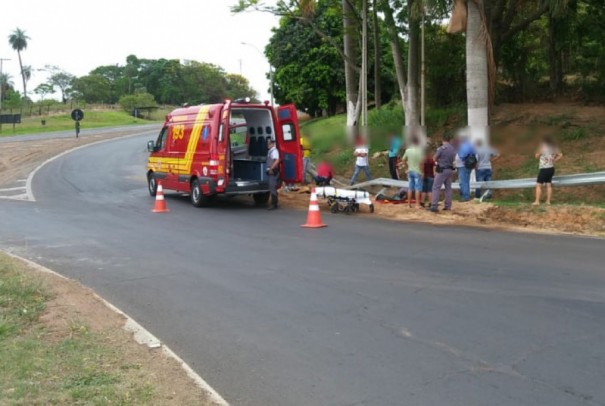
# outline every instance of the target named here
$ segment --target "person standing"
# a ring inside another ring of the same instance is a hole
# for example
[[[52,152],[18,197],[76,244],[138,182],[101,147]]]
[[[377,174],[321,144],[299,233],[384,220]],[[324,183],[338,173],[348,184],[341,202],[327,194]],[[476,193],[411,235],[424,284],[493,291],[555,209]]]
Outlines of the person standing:
[[[420,197],[422,189],[422,180],[420,167],[423,157],[423,152],[417,137],[413,136],[411,140],[411,146],[407,148],[402,159],[403,162],[407,165],[408,183],[408,193],[407,198],[409,207],[412,208],[412,203],[411,199],[414,197],[416,208],[420,208]]]
[[[368,160],[369,151],[368,147],[364,145],[360,139],[357,143],[357,147],[354,151],[354,155],[356,158],[356,162],[354,172],[350,181],[350,185],[355,184],[359,172],[363,170],[365,174],[367,180],[373,180],[369,168],[369,158]]]
[[[394,134],[390,137],[389,142],[388,159],[389,171],[392,179],[396,180],[400,180],[398,169],[398,163],[399,153],[402,146],[401,139],[398,135]]]
[[[497,151],[488,146],[481,140],[477,140],[476,145],[477,162],[476,173],[476,182],[486,182],[491,181],[493,175],[492,162],[498,159],[500,156]],[[475,190],[475,196],[477,199],[481,198],[483,192],[481,187]],[[491,198],[491,190],[487,190],[485,193],[485,198]]]
[[[452,204],[452,184],[454,172],[454,160],[456,156],[456,152],[454,148],[450,143],[452,135],[446,134],[443,136],[442,145],[437,150],[434,159],[436,163],[436,172],[432,192],[432,197],[430,209],[433,212],[437,213],[441,187],[445,185],[445,199],[444,210],[451,210]]]
[[[268,210],[273,210],[278,208],[278,197],[277,188],[279,181],[279,171],[280,157],[279,152],[276,147],[274,139],[268,139],[268,151],[266,159],[266,170],[268,177],[270,197],[271,200],[269,205]]]
[[[427,149],[424,160],[421,167],[422,171],[422,181],[423,183],[421,197],[421,206],[424,206],[428,196],[429,205],[431,204],[432,196],[432,190],[434,181],[435,171],[435,162],[431,154],[430,150]]]
[[[310,141],[307,136],[301,136],[300,141],[303,154],[303,184],[306,185],[308,184],[307,177],[307,173],[309,166],[310,162],[310,158],[312,150]]]
[[[546,205],[550,205],[552,196],[552,179],[555,173],[555,163],[561,159],[563,155],[556,147],[551,138],[545,137],[535,155],[536,159],[539,159],[539,171],[535,191],[535,200],[533,205],[539,205],[542,192],[542,186],[546,184]]]
[[[460,161],[459,166],[457,166],[460,189],[460,200],[465,202],[470,200],[470,178],[472,170],[475,168],[477,161],[475,150],[472,144],[467,136],[463,136],[460,143],[457,153]]]

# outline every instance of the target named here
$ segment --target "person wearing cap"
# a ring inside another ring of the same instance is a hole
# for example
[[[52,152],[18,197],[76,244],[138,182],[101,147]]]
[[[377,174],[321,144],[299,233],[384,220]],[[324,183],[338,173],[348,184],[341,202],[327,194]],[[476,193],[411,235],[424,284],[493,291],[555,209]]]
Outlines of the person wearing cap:
[[[456,156],[456,152],[453,146],[450,144],[451,138],[451,134],[444,134],[441,146],[437,150],[433,160],[436,162],[436,174],[434,180],[432,192],[432,199],[430,209],[431,211],[436,213],[439,211],[438,206],[441,187],[445,186],[445,199],[444,210],[451,210],[452,204],[452,184],[454,172],[454,161]]]
[[[279,181],[279,169],[280,157],[279,152],[276,147],[274,139],[268,139],[268,151],[266,159],[266,170],[268,178],[270,196],[271,200],[269,205],[268,210],[273,210],[278,208],[278,199],[277,188]]]

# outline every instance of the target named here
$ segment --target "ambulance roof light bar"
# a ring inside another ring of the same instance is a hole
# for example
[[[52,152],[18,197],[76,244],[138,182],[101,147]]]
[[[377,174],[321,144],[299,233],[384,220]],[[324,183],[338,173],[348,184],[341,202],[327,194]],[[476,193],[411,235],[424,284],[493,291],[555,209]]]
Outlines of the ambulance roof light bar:
[[[234,102],[237,103],[245,103],[247,104],[251,102],[251,98],[250,97],[246,97],[244,98],[240,98],[235,100]]]

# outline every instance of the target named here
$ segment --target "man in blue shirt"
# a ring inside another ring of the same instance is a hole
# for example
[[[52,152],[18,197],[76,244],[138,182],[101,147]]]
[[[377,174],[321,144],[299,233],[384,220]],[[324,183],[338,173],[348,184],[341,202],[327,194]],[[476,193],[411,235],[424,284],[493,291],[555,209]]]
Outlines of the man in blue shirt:
[[[458,166],[458,176],[460,188],[460,195],[461,201],[470,201],[470,175],[476,164],[476,152],[468,136],[462,136],[460,142],[457,152],[457,154],[461,162],[461,166]]]
[[[392,179],[399,180],[398,165],[399,153],[402,146],[401,137],[393,133],[389,139],[389,149],[388,153],[389,165],[389,169]]]

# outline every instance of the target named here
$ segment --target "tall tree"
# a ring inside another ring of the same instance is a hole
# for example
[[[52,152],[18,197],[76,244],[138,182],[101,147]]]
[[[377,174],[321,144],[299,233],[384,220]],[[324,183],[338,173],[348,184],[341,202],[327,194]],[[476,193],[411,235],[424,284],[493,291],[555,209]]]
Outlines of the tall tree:
[[[67,96],[75,78],[72,74],[66,72],[56,66],[46,65],[44,69],[50,73],[49,82],[52,85],[58,88],[61,93],[61,99],[64,104],[67,102]]]
[[[356,136],[358,120],[360,112],[361,106],[359,95],[360,76],[357,62],[359,58],[360,30],[360,20],[350,0],[342,0],[343,20],[343,27],[345,67],[346,105],[347,121],[347,133],[350,139]]]
[[[406,112],[406,126],[415,129],[420,125],[419,110],[418,111],[419,103],[418,97],[419,95],[419,78],[420,34],[420,23],[419,0],[408,0],[408,54],[407,89]]]
[[[408,22],[408,41],[407,70],[405,66],[401,41],[399,34],[399,28],[394,16],[394,9],[388,0],[383,0],[382,5],[382,9],[385,16],[385,24],[389,32],[390,39],[397,80],[399,86],[404,114],[406,127],[415,128],[419,126],[418,94],[419,86],[418,86],[420,39],[419,33],[420,15],[418,11],[418,6],[419,0],[408,0],[406,10]]]
[[[382,91],[381,84],[382,62],[382,54],[380,36],[380,26],[378,16],[378,11],[377,0],[372,0],[373,22],[373,34],[374,56],[374,96],[376,108],[380,108],[382,104]]]
[[[29,37],[27,36],[25,31],[17,27],[8,37],[9,43],[13,50],[17,51],[20,66],[20,70],[22,78],[23,86],[23,97],[26,98],[27,96],[26,73],[22,61],[21,52],[27,48],[28,44]],[[30,73],[31,76],[31,70]]]

